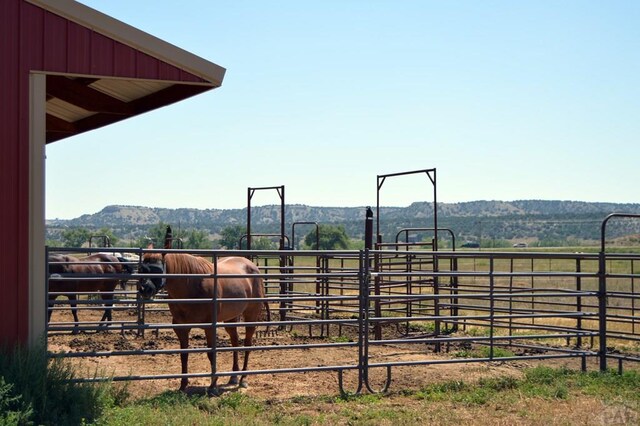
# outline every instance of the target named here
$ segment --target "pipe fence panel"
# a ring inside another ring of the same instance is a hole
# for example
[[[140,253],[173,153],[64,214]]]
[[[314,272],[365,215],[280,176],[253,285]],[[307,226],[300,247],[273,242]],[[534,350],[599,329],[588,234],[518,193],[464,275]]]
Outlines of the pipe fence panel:
[[[585,369],[588,359],[598,360],[604,369],[608,360],[638,361],[640,333],[637,285],[640,255],[627,254],[423,251],[411,249],[348,251],[228,251],[194,250],[189,253],[213,260],[225,256],[249,256],[260,268],[266,291],[263,301],[268,303],[271,318],[248,324],[243,321],[172,324],[170,304],[209,303],[214,313],[225,303],[247,303],[257,299],[170,299],[160,292],[153,300],[143,301],[135,290],[140,279],[167,275],[138,273],[137,266],[146,252],[187,252],[183,250],[109,249],[129,255],[131,272],[106,276],[53,271],[65,262],[49,261],[48,285],[76,284],[70,291],[49,292],[51,296],[77,296],[78,321],[71,320],[65,300],[50,301],[52,315],[48,330],[50,356],[74,358],[138,356],[164,360],[164,369],[136,374],[116,374],[113,380],[173,379],[187,377],[218,377],[238,375],[229,369],[232,352],[255,351],[254,360],[262,353],[277,353],[275,364],[247,370],[248,375],[334,371],[341,390],[380,392],[389,386],[394,368],[430,364],[578,358]],[[215,343],[210,348],[201,340],[188,349],[179,349],[173,333],[176,328],[215,329]],[[248,326],[259,326],[261,338],[253,347],[230,347],[222,330]],[[212,370],[181,374],[177,354],[210,354],[213,360]],[[74,337],[91,335],[95,342],[118,333],[124,338],[120,346],[103,344],[89,350],[72,347]],[[123,282],[122,288],[111,292],[83,291],[82,285],[107,278]],[[198,276],[181,274],[174,277],[218,280],[226,275],[214,273]],[[113,320],[99,321],[99,316],[108,304],[113,304]],[[383,371],[384,380],[371,384],[369,371]],[[331,362],[321,362],[312,354],[331,351]],[[51,253],[82,253],[82,249],[47,249]],[[394,353],[405,349],[413,355],[396,360]]]

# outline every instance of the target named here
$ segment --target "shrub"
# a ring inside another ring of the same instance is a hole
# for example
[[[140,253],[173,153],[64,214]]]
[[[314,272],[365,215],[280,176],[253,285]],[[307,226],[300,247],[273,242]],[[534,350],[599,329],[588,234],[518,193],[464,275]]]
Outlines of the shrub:
[[[12,413],[7,422],[18,421],[14,424],[78,424],[96,419],[106,407],[114,404],[117,398],[109,383],[103,382],[95,384],[87,383],[72,383],[75,373],[71,365],[61,360],[48,361],[43,343],[30,348],[20,347],[11,350],[4,348],[0,353],[0,411]]]

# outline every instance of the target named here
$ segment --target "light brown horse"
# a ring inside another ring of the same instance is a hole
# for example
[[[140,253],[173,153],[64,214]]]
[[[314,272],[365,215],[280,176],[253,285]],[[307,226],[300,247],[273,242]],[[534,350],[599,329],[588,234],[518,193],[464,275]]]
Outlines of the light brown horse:
[[[241,316],[246,323],[259,321],[264,303],[268,315],[269,308],[266,302],[256,301],[246,301],[232,302],[224,300],[239,298],[264,298],[263,280],[258,275],[260,271],[257,266],[244,257],[226,257],[218,260],[215,269],[218,278],[182,277],[165,278],[154,278],[141,280],[139,291],[142,297],[148,299],[154,296],[158,290],[164,286],[170,299],[184,299],[213,298],[215,285],[218,300],[216,322],[238,322]],[[165,255],[158,253],[148,253],[143,256],[143,263],[139,269],[140,273],[169,274],[213,274],[214,264],[203,258],[181,253],[169,253]],[[173,318],[173,324],[189,324],[198,323],[211,324],[213,320],[213,311],[211,303],[170,303],[169,307]],[[190,328],[174,328],[182,349],[189,348]],[[251,347],[256,326],[245,326],[244,347]],[[225,327],[233,347],[239,347],[239,339],[237,327]],[[238,376],[231,376],[229,384],[237,384],[241,387],[247,387],[246,373],[238,380]],[[212,347],[215,330],[210,327],[204,327],[208,347]],[[181,360],[182,374],[188,374],[188,353],[184,352],[180,354]],[[217,377],[212,377],[208,393],[214,395],[220,394],[217,385]],[[233,351],[233,371],[239,371],[238,358],[238,351]],[[246,371],[250,352],[245,351],[242,371]],[[184,391],[188,384],[188,378],[182,377],[179,390]],[[214,369],[212,353],[207,352],[212,370]],[[235,277],[223,277],[226,273]],[[170,226],[166,234],[170,236]],[[171,247],[165,242],[165,247]]]
[[[101,292],[101,297],[104,301],[105,309],[102,317],[99,322],[112,321],[113,290],[122,279],[116,278],[109,278],[107,274],[117,274],[130,273],[131,269],[126,265],[122,264],[118,257],[104,253],[96,253],[79,259],[71,255],[49,254],[49,263],[49,271],[50,276],[49,285],[49,292],[68,292],[68,298],[75,324],[74,334],[78,333],[77,295],[71,293],[86,292]],[[57,280],[54,274],[89,274],[98,275],[102,279],[87,279],[80,278],[73,280]],[[53,301],[59,296],[49,294],[49,307],[53,307]],[[52,310],[48,310],[48,321],[51,317]]]

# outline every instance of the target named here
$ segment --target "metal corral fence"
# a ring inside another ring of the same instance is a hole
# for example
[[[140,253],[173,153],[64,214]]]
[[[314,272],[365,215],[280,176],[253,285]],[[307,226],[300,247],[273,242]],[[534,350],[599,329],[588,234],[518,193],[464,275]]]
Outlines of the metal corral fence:
[[[345,391],[342,380],[344,372],[353,371],[357,376],[355,392],[385,390],[390,382],[393,368],[398,366],[536,359],[577,358],[585,370],[589,358],[597,360],[601,369],[607,369],[607,359],[616,359],[621,370],[623,361],[637,361],[640,336],[639,293],[635,291],[640,255],[596,253],[474,252],[402,250],[334,251],[218,251],[196,250],[190,252],[213,260],[230,255],[250,256],[260,266],[267,290],[265,300],[271,305],[272,321],[256,323],[260,327],[267,325],[279,335],[293,334],[320,337],[325,339],[290,342],[235,348],[240,351],[277,351],[283,353],[280,364],[248,371],[248,375],[321,371],[338,372],[341,391]],[[125,284],[104,297],[103,292],[74,290],[78,295],[79,322],[57,322],[54,317],[48,328],[49,336],[103,329],[137,334],[141,338],[151,340],[175,327],[167,310],[167,304],[186,301],[169,300],[161,295],[150,301],[138,299],[135,284],[140,278],[155,276],[136,273],[139,260],[149,250],[139,249],[109,248],[120,253],[121,261],[130,266],[133,272],[103,275],[60,273],[48,274],[48,283],[90,282],[109,278]],[[53,357],[150,356],[190,352],[212,353],[214,360],[234,349],[217,344],[215,348],[106,350],[49,353]],[[409,347],[420,355],[410,360],[376,360],[369,354],[388,345]],[[339,351],[334,363],[323,365],[304,362],[310,357],[286,354],[301,351]],[[169,379],[185,376],[177,374],[117,375],[113,380]],[[369,383],[369,370],[379,367],[387,372],[385,382],[377,390]],[[113,304],[114,321],[99,323],[92,311],[102,312],[104,303]],[[245,323],[188,324],[181,327],[205,328],[242,327]],[[68,309],[66,300],[55,300],[49,308],[54,311]],[[218,377],[235,375],[214,363],[213,375]],[[55,249],[56,253],[67,252],[84,255],[88,249]],[[210,377],[212,372],[193,372],[187,377]],[[450,357],[434,357],[434,352],[448,352]],[[186,252],[182,250],[150,250],[156,252]],[[51,262],[48,270],[61,262]],[[72,292],[57,292],[68,296]]]

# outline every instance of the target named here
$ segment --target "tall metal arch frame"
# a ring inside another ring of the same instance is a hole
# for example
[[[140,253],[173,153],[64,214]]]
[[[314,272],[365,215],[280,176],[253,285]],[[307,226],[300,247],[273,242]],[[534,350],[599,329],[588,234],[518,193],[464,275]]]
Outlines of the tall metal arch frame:
[[[281,204],[280,219],[280,229],[279,250],[283,250],[285,247],[285,188],[284,184],[279,186],[248,188],[247,201],[247,250],[251,250],[251,240],[252,242],[251,233],[251,201],[256,191],[261,190],[276,190],[280,199]]]
[[[376,235],[377,243],[382,243],[382,237],[380,231],[380,191],[386,179],[391,177],[395,177],[408,175],[425,173],[428,177],[432,184],[433,190],[433,208],[434,216],[433,214],[434,244],[433,249],[437,251],[438,237],[437,214],[437,196],[436,173],[435,167],[430,169],[425,169],[406,172],[402,172],[382,175],[377,175],[377,189],[376,222]]]

